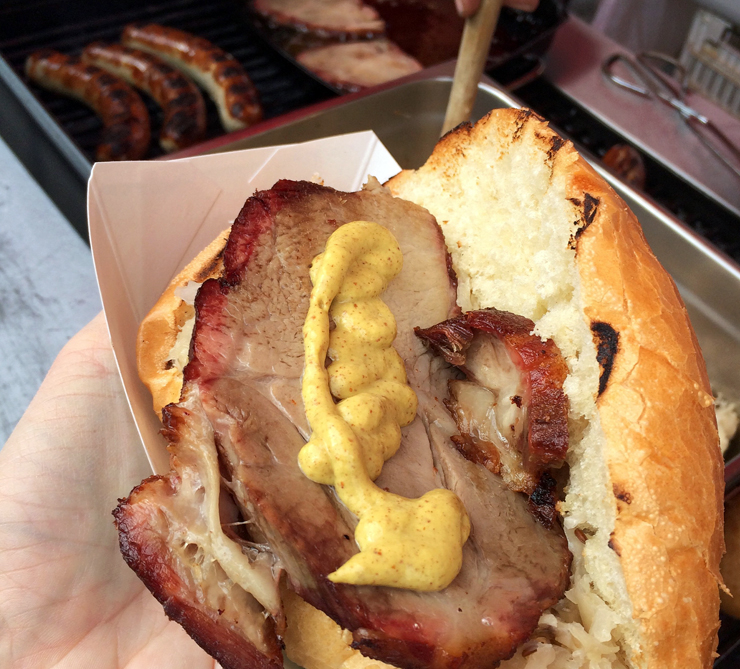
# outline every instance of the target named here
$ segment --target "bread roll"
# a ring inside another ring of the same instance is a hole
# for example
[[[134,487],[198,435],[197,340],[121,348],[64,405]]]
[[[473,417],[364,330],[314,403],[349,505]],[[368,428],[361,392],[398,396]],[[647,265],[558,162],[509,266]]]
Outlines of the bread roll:
[[[388,183],[394,194],[426,207],[442,225],[459,279],[458,302],[465,309],[493,306],[532,318],[540,335],[552,338],[566,357],[570,372],[565,388],[571,404],[570,480],[562,509],[566,530],[580,530],[586,538],[573,573],[583,569],[594,591],[618,617],[614,632],[623,645],[628,663],[637,667],[711,667],[717,637],[719,564],[723,551],[723,472],[712,397],[703,359],[676,286],[649,249],[634,214],[576,151],[531,110],[495,110],[475,126],[462,125],[444,137],[421,170],[403,172]]]
[[[717,641],[720,578],[719,562],[723,552],[723,470],[711,392],[703,360],[678,291],[650,250],[634,215],[601,177],[537,115],[528,110],[503,109],[493,111],[474,126],[463,124],[442,138],[427,163],[419,170],[402,172],[387,183],[393,194],[426,207],[437,219],[443,231],[458,279],[458,301],[464,310],[495,306],[533,319],[538,334],[555,341],[568,362],[569,374],[565,387],[570,403],[569,481],[560,509],[574,559],[571,588],[558,605],[544,614],[534,635],[501,669],[587,667],[710,668]],[[181,318],[173,287],[212,268],[216,242],[178,276],[144,323],[138,349],[143,379],[153,391],[155,410],[174,398],[178,372],[167,364]],[[387,667],[344,646],[340,628],[294,595],[285,600],[288,623],[287,653],[310,669],[369,669]]]

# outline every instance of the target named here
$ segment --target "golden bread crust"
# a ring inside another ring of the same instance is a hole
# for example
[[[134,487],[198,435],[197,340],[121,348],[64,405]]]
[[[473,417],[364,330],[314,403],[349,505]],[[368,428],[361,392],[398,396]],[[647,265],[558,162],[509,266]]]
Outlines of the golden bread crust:
[[[607,462],[617,506],[617,517],[611,544],[620,556],[634,617],[640,622],[645,667],[711,667],[717,642],[719,562],[723,552],[723,464],[719,447],[712,393],[701,353],[676,286],[649,249],[635,216],[583,159],[578,158],[571,181],[575,198],[587,193],[599,200],[594,220],[578,238],[576,261],[581,279],[585,315],[592,322],[608,323],[620,336],[608,383],[596,402],[607,441]]]
[[[176,295],[176,289],[185,287],[190,281],[202,283],[209,278],[219,277],[223,269],[222,254],[231,228],[221,232],[216,239],[204,249],[175,277],[139,326],[137,337],[137,365],[139,377],[152,394],[154,411],[161,418],[162,408],[170,403],[179,401],[182,387],[182,373],[170,361],[170,355],[180,330],[185,322],[194,315],[193,307]]]

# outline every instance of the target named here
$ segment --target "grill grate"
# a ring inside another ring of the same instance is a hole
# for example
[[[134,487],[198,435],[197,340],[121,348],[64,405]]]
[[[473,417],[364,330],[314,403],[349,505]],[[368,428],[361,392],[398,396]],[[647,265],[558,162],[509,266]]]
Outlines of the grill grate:
[[[266,118],[271,118],[332,96],[329,90],[287,62],[268,45],[248,22],[241,6],[230,0],[215,0],[206,4],[195,0],[171,0],[157,3],[112,1],[101,3],[91,1],[72,3],[55,0],[41,0],[31,3],[12,0],[1,5],[0,12],[0,53],[22,80],[26,81],[23,70],[26,57],[39,48],[51,48],[70,54],[78,54],[89,43],[98,40],[110,42],[117,41],[125,24],[138,21],[154,22],[178,28],[208,39],[232,55],[242,63],[258,90]],[[101,124],[96,115],[83,104],[48,91],[27,82],[31,90],[92,164],[95,159],[95,149],[100,136]],[[162,120],[162,112],[154,102],[143,94],[152,122],[152,141],[146,158],[155,158],[163,154],[156,140]],[[207,140],[224,134],[219,122],[216,106],[206,97],[208,115]]]

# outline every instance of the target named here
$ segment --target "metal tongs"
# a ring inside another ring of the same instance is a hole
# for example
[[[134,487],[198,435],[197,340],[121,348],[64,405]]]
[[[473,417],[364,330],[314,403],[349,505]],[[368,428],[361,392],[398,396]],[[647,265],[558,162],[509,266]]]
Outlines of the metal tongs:
[[[603,74],[614,84],[631,92],[646,98],[656,99],[677,111],[682,120],[699,140],[737,176],[740,177],[740,149],[707,117],[691,107],[685,101],[687,86],[687,78],[685,69],[679,62],[667,55],[656,52],[645,52],[636,55],[634,59],[622,54],[615,54],[607,58],[602,65]],[[619,62],[633,77],[632,81],[623,78],[614,73],[614,67]],[[678,77],[678,81],[664,72],[664,66],[669,66]]]

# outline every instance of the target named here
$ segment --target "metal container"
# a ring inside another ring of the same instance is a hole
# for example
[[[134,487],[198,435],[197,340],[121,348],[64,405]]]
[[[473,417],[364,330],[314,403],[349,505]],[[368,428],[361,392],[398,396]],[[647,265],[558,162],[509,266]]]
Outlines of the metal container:
[[[439,138],[451,86],[454,63],[449,62],[404,79],[399,83],[387,84],[372,93],[356,93],[306,109],[276,120],[276,124],[266,130],[242,131],[225,138],[203,143],[193,149],[178,153],[175,157],[262,147],[307,141],[329,136],[365,130],[373,130],[403,168],[417,168],[425,162]],[[515,99],[489,81],[481,83],[472,116],[476,121],[493,108],[521,106]]]

